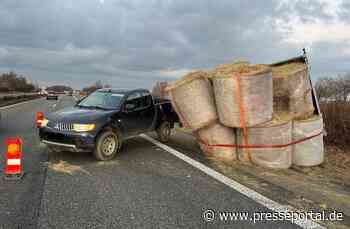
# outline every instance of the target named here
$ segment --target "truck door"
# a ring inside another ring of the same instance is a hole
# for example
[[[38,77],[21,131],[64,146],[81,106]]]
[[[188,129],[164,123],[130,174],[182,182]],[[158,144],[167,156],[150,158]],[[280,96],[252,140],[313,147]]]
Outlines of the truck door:
[[[142,105],[141,100],[142,96],[140,92],[137,92],[130,94],[126,99],[123,105],[122,112],[122,126],[124,127],[125,131],[128,136],[137,134],[142,127],[143,123],[141,119],[140,111],[142,111],[140,109]]]
[[[141,132],[145,132],[150,131],[153,125],[152,125],[154,121],[156,113],[155,106],[154,106],[151,94],[148,92],[142,92],[142,97],[141,101],[140,114],[142,122],[142,127],[140,130]]]

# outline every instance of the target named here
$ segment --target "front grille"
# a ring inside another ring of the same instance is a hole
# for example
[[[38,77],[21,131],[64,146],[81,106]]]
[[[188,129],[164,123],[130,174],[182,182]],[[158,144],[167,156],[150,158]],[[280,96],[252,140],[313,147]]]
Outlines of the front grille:
[[[61,131],[73,131],[74,127],[73,124],[69,123],[57,123],[52,127],[54,128]]]
[[[68,144],[75,144],[74,138],[70,136],[60,133],[54,133],[48,132],[43,135],[43,139],[49,141],[61,143]]]

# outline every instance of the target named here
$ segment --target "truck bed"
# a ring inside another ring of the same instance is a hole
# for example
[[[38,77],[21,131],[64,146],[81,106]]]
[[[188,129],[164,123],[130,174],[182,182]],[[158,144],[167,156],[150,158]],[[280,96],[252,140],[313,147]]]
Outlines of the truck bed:
[[[177,122],[179,122],[179,118],[176,112],[173,108],[170,100],[168,99],[154,98],[154,102],[155,106],[159,106],[159,108],[166,117],[168,120],[172,125]]]

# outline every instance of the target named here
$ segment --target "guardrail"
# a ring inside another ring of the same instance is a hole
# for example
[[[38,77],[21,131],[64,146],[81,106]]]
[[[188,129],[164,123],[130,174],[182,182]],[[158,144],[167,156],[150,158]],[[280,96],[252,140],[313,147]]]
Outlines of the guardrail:
[[[38,93],[0,93],[0,100],[8,100],[24,98],[36,95],[38,95]]]

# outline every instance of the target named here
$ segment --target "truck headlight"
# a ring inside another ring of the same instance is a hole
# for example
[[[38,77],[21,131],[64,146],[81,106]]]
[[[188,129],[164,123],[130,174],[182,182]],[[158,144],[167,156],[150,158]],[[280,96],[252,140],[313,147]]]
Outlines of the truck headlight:
[[[73,126],[73,130],[77,132],[85,132],[90,131],[94,129],[95,129],[95,124],[74,124]]]
[[[48,125],[49,121],[48,119],[44,118],[41,122],[41,127],[46,127]]]

